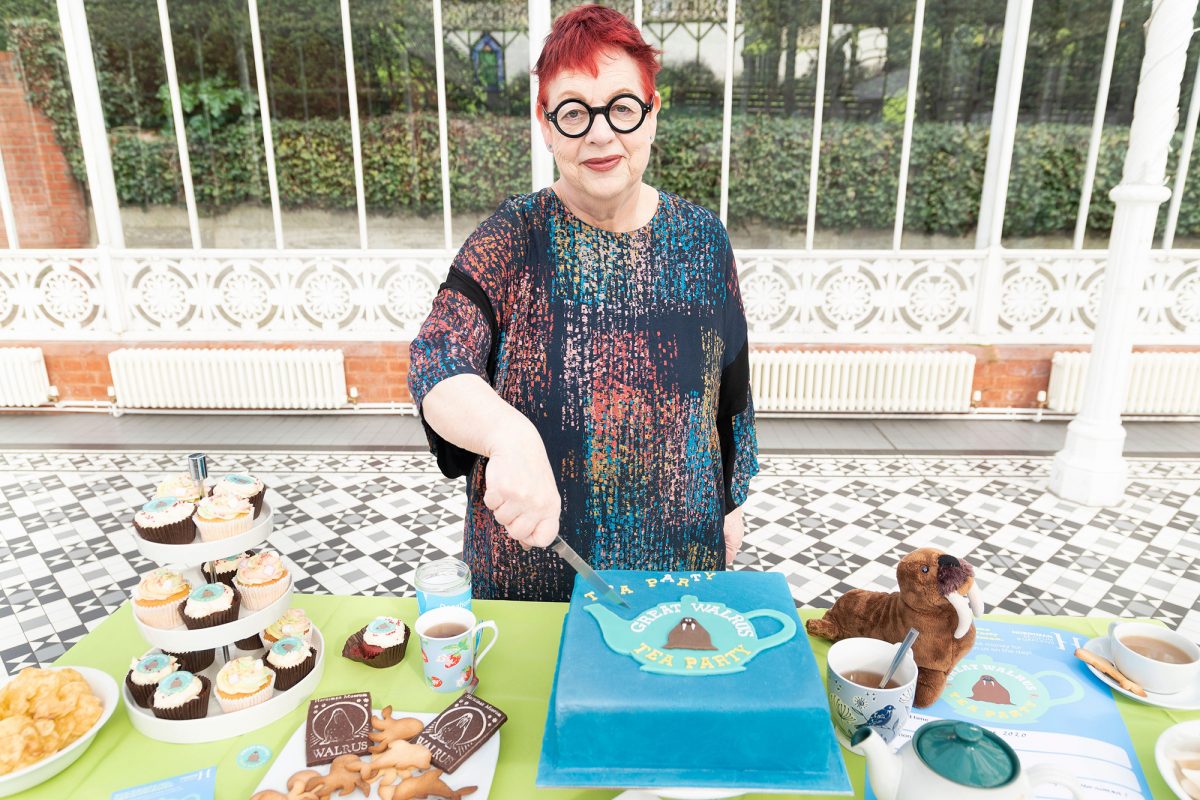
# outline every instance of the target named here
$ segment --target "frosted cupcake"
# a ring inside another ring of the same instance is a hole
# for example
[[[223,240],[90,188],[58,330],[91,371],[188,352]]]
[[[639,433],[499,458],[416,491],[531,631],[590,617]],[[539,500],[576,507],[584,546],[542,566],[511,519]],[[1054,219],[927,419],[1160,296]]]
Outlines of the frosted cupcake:
[[[265,701],[272,696],[275,674],[265,666],[262,660],[248,657],[240,657],[227,662],[218,673],[216,680],[216,693],[218,702],[222,710],[226,713],[243,709]]]
[[[136,531],[141,537],[149,541],[161,544],[189,544],[195,539],[196,529],[192,516],[196,509],[195,504],[181,500],[173,496],[162,496],[147,502],[134,515],[133,524]]]
[[[241,592],[243,605],[250,610],[259,610],[268,606],[286,592],[289,584],[288,571],[278,555],[271,551],[263,551],[253,556],[242,559],[234,579],[234,588]]]
[[[190,584],[180,574],[168,568],[158,568],[144,576],[135,589],[133,601],[135,615],[145,624],[151,627],[169,629],[181,626],[183,622],[180,611],[191,590]]]
[[[253,526],[254,510],[249,500],[231,495],[221,495],[203,498],[197,505],[194,517],[195,526],[199,533],[202,541],[214,541],[235,536],[248,530]]]
[[[342,657],[376,668],[386,668],[398,664],[405,655],[409,632],[408,626],[400,620],[392,617],[381,616],[374,619],[369,624],[350,636],[343,647]]]
[[[266,628],[262,634],[262,641],[268,646],[281,639],[288,637],[297,637],[310,644],[312,640],[312,624],[303,609],[297,608],[290,608],[277,620]]]
[[[295,686],[310,673],[315,665],[316,657],[315,649],[298,637],[288,636],[275,641],[271,646],[266,657],[267,666],[275,673],[275,690],[284,691]]]
[[[162,653],[152,653],[132,660],[130,669],[125,678],[126,685],[136,703],[143,708],[149,708],[156,689],[160,682],[180,668],[176,658]]]
[[[211,691],[211,682],[206,678],[181,669],[166,677],[158,685],[153,695],[151,707],[155,716],[160,718],[180,720],[203,718],[207,716]]]
[[[156,486],[155,497],[171,496],[183,501],[197,503],[206,493],[204,487],[199,482],[195,481],[187,473],[179,473],[167,477]]]
[[[221,496],[230,495],[248,500],[253,506],[255,517],[261,512],[265,493],[265,486],[259,479],[244,473],[233,473],[225,476],[213,486],[213,496]]]
[[[163,650],[164,654],[177,660],[181,669],[194,673],[198,673],[212,665],[215,659],[215,650],[210,648],[205,650],[174,652]]]
[[[222,583],[209,583],[197,587],[191,591],[181,610],[181,616],[184,623],[189,629],[200,629],[228,623],[237,619],[240,607],[240,600],[232,587]]]
[[[201,569],[204,576],[209,582],[218,582],[233,586],[233,581],[242,558],[254,555],[254,551],[247,550],[242,553],[233,555],[229,557],[203,563]]]

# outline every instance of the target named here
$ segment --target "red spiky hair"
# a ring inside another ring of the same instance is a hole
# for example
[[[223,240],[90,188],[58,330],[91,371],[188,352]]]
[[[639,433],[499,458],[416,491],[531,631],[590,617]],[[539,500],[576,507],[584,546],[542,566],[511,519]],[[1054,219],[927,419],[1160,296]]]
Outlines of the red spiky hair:
[[[546,86],[562,71],[584,72],[594,77],[599,73],[599,57],[607,51],[622,51],[632,58],[641,73],[645,100],[649,101],[655,91],[655,77],[661,68],[657,60],[660,51],[647,44],[640,32],[629,19],[614,9],[594,4],[579,5],[555,20],[533,72],[539,77],[538,107],[545,109],[547,102]]]

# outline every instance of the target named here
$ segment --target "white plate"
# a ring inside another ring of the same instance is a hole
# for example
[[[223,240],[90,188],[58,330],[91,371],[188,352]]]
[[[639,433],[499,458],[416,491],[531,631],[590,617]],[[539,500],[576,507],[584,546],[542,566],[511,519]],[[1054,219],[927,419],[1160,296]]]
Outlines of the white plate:
[[[200,541],[199,534],[191,544],[165,544],[152,542],[143,538],[134,529],[133,534],[137,548],[143,555],[161,565],[198,565],[204,562],[219,559],[257,547],[267,540],[273,528],[273,511],[270,505],[264,501],[262,509],[249,530],[235,536],[210,542]]]
[[[1174,763],[1167,757],[1171,752],[1187,743],[1189,751],[1200,753],[1200,719],[1177,724],[1167,729],[1158,738],[1155,749],[1156,764],[1162,776],[1169,787],[1180,800],[1192,800],[1183,790],[1176,778]]]
[[[225,624],[193,630],[182,626],[170,629],[156,628],[145,624],[134,614],[135,623],[144,639],[153,646],[171,652],[187,652],[223,646],[259,633],[277,620],[290,606],[296,566],[286,558],[280,557],[289,571],[287,588],[279,598],[263,609],[251,611],[243,606],[239,613],[239,619]],[[198,570],[185,570],[184,575],[194,587],[204,580]],[[131,594],[137,594],[135,588]]]
[[[34,764],[0,777],[0,797],[5,797],[39,785],[60,773],[76,761],[89,747],[95,736],[112,715],[117,705],[119,693],[115,680],[109,675],[97,669],[79,666],[70,666],[83,676],[93,692],[103,703],[102,715],[85,734],[60,751]],[[52,667],[48,669],[61,669]]]
[[[501,731],[497,731],[485,744],[453,772],[441,777],[453,790],[472,785],[479,787],[465,800],[486,800],[489,794],[499,756]],[[286,792],[286,781],[296,772],[312,769],[327,775],[329,767],[325,765],[310,768],[306,764],[305,726],[303,722],[280,751],[269,771],[255,791],[271,789]],[[435,717],[436,713],[393,711],[393,718],[414,717],[426,723]],[[351,798],[362,798],[361,792],[355,792]],[[375,716],[380,715],[380,709],[374,709]]]
[[[1200,710],[1200,683],[1195,684],[1189,688],[1177,693],[1163,694],[1146,691],[1148,696],[1144,698],[1126,690],[1106,675],[1090,665],[1085,666],[1102,681],[1115,691],[1135,701],[1164,708],[1178,710]],[[1083,648],[1112,662],[1107,635],[1090,639]]]
[[[322,679],[325,661],[323,636],[314,625],[312,635],[317,657],[313,670],[295,686],[249,708],[229,713],[222,712],[215,696],[215,676],[225,661],[219,652],[212,666],[200,672],[213,683],[208,716],[193,720],[170,720],[157,718],[150,709],[140,707],[133,699],[123,681],[121,689],[130,720],[135,728],[152,739],[170,743],[185,744],[216,741],[232,738],[268,725],[283,717],[308,700]]]

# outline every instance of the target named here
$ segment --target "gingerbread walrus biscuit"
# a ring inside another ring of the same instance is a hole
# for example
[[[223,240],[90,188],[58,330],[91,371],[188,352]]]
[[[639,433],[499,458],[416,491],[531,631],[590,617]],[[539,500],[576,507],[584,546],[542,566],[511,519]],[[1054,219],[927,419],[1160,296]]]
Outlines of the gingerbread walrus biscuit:
[[[919,635],[913,647],[913,657],[919,669],[914,703],[918,708],[933,705],[943,691],[950,671],[972,647],[975,640],[974,618],[983,614],[983,602],[970,564],[933,548],[922,548],[905,556],[897,566],[898,592],[886,593],[855,589],[844,594],[822,618],[807,621],[806,628],[809,634],[833,641],[856,637],[874,638],[893,643],[902,642],[910,627],[917,629]]]

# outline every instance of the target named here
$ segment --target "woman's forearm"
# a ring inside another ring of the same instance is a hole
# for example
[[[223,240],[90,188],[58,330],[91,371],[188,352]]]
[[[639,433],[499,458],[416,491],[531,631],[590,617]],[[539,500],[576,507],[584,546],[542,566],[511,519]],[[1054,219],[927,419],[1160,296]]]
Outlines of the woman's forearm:
[[[425,396],[422,405],[425,421],[443,438],[464,449],[489,457],[502,445],[514,439],[527,439],[531,434],[537,438],[536,429],[526,417],[499,396],[489,384],[477,375],[465,373],[447,378],[436,384]]]

